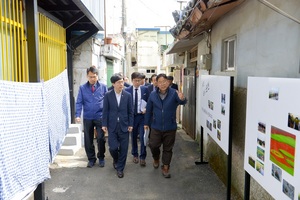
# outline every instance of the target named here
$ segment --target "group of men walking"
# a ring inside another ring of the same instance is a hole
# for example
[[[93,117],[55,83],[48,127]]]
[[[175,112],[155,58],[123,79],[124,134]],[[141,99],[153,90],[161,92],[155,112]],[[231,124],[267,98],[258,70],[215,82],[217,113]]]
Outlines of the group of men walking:
[[[94,66],[87,68],[87,75],[88,81],[84,84],[80,86],[76,103],[76,109],[75,118],[76,122],[81,122],[81,113],[83,109],[84,143],[85,149],[88,159],[87,167],[94,167],[98,157],[100,167],[105,167],[105,133],[108,132],[108,141],[109,151],[113,159],[113,165],[119,178],[123,178],[127,156],[130,132],[132,145],[131,153],[133,157],[133,162],[143,167],[146,166],[146,159],[147,153],[146,148],[147,144],[144,144],[144,130],[150,129],[149,144],[153,159],[153,167],[158,168],[161,160],[162,175],[166,178],[170,178],[169,168],[172,156],[172,150],[174,145],[177,127],[176,118],[176,110],[178,105],[183,105],[187,101],[183,94],[177,90],[170,87],[169,78],[164,74],[155,75],[151,76],[152,85],[146,85],[143,83],[144,75],[138,72],[132,72],[131,77],[132,85],[128,85],[124,87],[124,79],[123,75],[119,73],[113,74],[110,79],[112,86],[109,91],[106,86],[98,81],[98,70]],[[98,153],[96,157],[94,142],[94,127],[96,128],[97,136]],[[138,147],[138,140],[140,143],[140,150]],[[160,149],[162,145],[162,152]]]

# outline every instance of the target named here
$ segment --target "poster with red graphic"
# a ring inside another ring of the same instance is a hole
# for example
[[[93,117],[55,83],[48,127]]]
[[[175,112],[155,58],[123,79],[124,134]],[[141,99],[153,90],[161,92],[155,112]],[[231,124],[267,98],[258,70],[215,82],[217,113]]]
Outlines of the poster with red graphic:
[[[300,200],[300,109],[300,93],[297,91],[300,84],[300,79],[276,78],[248,77],[247,100],[246,128],[245,143],[244,168],[262,187],[276,199],[285,200]]]
[[[233,81],[230,76],[201,75],[201,93],[201,105],[200,122],[205,134],[209,134],[214,140],[222,149],[228,155],[229,147],[229,128],[230,106],[230,89],[231,81]]]

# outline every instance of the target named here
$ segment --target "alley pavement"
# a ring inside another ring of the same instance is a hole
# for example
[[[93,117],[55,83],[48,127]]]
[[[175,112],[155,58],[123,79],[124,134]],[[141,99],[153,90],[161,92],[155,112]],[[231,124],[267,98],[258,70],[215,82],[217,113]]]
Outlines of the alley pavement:
[[[175,145],[173,151],[173,157],[170,168],[171,178],[165,178],[162,176],[161,169],[154,169],[152,165],[152,158],[150,148],[147,147],[146,167],[142,167],[138,164],[133,163],[131,153],[131,144],[129,147],[127,161],[124,172],[124,178],[118,178],[112,164],[113,161],[107,146],[105,156],[106,163],[104,168],[98,167],[98,159],[94,168],[87,168],[87,159],[83,147],[73,156],[57,156],[54,162],[50,167],[51,176],[50,180],[45,181],[45,197],[49,200],[226,200],[226,187],[215,174],[208,164],[195,165],[195,161],[199,159],[199,144],[193,140],[186,134],[184,130],[180,129],[177,132]],[[231,194],[232,199],[237,200],[242,199]]]

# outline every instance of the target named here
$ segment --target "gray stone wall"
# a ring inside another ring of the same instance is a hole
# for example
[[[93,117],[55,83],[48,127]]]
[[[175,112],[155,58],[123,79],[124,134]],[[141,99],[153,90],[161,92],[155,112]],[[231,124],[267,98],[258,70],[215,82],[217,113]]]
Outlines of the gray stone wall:
[[[245,179],[244,162],[245,131],[246,115],[247,88],[235,88],[233,98],[233,110],[232,145],[232,190],[239,194],[240,198],[243,199],[244,193],[244,183]],[[209,138],[207,148],[207,155],[209,163],[213,169],[224,183],[227,184],[227,156],[221,148],[215,143],[213,139]],[[250,193],[250,199],[255,200],[259,200],[263,199],[266,200],[273,199],[255,180],[251,178]]]

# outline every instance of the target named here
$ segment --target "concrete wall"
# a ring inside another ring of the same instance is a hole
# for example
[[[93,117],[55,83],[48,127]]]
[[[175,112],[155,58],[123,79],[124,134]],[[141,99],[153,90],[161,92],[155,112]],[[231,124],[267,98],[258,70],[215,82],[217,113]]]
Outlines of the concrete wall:
[[[74,92],[74,96],[75,100],[77,98],[79,86],[87,81],[86,73],[86,69],[91,66],[92,66],[93,56],[93,54],[92,39],[89,39],[82,44],[74,51],[73,60],[73,76]]]
[[[246,88],[247,86],[247,76],[281,77],[300,78],[299,69],[300,41],[300,25],[294,21],[274,11],[257,0],[256,1],[246,0],[245,2],[220,20],[213,26],[211,35],[213,58],[213,67],[211,72],[214,74],[219,72],[221,68],[221,40],[236,34],[237,38],[236,80],[237,78],[236,86]],[[272,3],[288,14],[300,20],[300,12],[298,12],[300,5],[300,1],[296,0],[285,1],[275,0],[268,0]]]
[[[233,125],[233,142],[232,173],[232,185],[242,198],[244,191],[244,167],[243,165],[244,155],[246,112],[247,80],[248,76],[282,77],[299,78],[300,34],[300,24],[271,9],[257,0],[246,0],[244,3],[223,17],[212,27],[211,38],[212,62],[212,68],[209,74],[222,75],[233,75],[235,79],[234,86],[235,84],[233,103],[234,104],[233,113],[234,120]],[[213,140],[206,136],[208,140],[204,156],[208,159],[211,166],[224,182],[226,182],[226,174],[227,158],[224,153]],[[237,36],[236,55],[236,70],[231,72],[221,72],[221,58],[222,40],[233,35]],[[279,0],[269,0],[269,2],[300,21],[300,0],[283,1]],[[251,179],[251,184],[250,199],[273,199],[261,186]],[[198,54],[205,52],[206,42],[199,43]],[[196,131],[199,132],[199,126]]]

